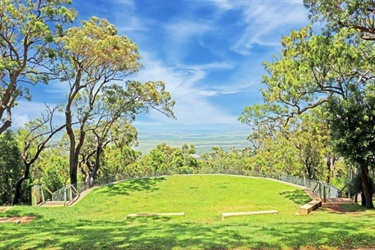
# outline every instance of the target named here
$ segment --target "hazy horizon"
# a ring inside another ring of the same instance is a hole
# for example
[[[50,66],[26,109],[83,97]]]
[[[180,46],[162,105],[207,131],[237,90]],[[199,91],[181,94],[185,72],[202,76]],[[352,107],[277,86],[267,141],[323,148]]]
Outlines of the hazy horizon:
[[[221,147],[225,150],[235,147],[241,149],[250,146],[250,145],[246,138],[250,133],[250,128],[240,124],[236,126],[228,124],[223,126],[223,124],[210,126],[190,125],[178,125],[171,127],[167,127],[151,123],[149,124],[144,123],[140,125],[139,124],[135,126],[138,131],[138,136],[139,146],[136,148],[144,154],[148,153],[159,144],[165,143],[170,146],[175,147],[180,147],[184,144],[191,144],[195,145],[198,154],[211,151],[212,146],[216,146]]]

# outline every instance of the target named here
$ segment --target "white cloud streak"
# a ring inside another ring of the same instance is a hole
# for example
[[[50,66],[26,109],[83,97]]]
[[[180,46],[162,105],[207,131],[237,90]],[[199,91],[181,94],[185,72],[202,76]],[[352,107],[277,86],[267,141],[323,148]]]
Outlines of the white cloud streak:
[[[19,102],[18,100],[18,105],[13,109],[12,114],[12,128],[17,128],[22,127],[27,123],[32,120],[33,120],[38,117],[42,117],[42,114],[46,114],[46,105],[48,105],[51,109],[55,107],[56,105],[57,104],[38,102],[34,102],[36,101],[31,102],[24,100],[20,100]],[[63,113],[58,113],[57,111],[54,115],[54,122],[61,124],[63,124],[65,118]]]
[[[177,118],[177,123],[189,124],[206,123],[204,124],[223,123],[237,123],[237,117],[225,113],[217,106],[212,103],[206,98],[215,95],[220,94],[220,90],[207,90],[199,87],[199,82],[206,78],[207,70],[219,67],[229,67],[229,65],[221,63],[204,65],[200,67],[196,65],[185,68],[183,66],[177,67],[165,67],[161,61],[153,59],[150,54],[143,52],[143,62],[146,68],[135,76],[135,79],[142,81],[153,80],[163,80],[176,103],[174,111]],[[149,117],[154,120],[162,122],[172,122],[156,112],[151,111]]]
[[[289,1],[254,1],[244,3],[242,2],[234,7],[242,9],[242,21],[245,26],[245,30],[242,37],[233,45],[232,49],[236,52],[243,55],[249,55],[255,44],[275,46],[280,44],[280,35],[282,34],[289,33],[292,26],[300,26],[307,23],[307,11],[301,2]]]

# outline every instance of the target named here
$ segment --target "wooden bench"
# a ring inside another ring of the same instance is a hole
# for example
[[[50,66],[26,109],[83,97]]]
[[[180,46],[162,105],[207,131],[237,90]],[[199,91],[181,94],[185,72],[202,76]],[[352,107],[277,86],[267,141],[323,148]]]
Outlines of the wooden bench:
[[[185,218],[185,213],[183,212],[177,212],[175,213],[147,213],[133,214],[129,214],[128,213],[127,218],[144,217],[162,217],[179,216],[184,216]]]
[[[322,206],[322,201],[319,199],[315,199],[307,203],[299,208],[299,214],[303,215],[307,215],[312,211]]]
[[[222,213],[222,220],[223,220],[227,217],[242,216],[253,215],[270,214],[278,214],[278,211],[276,210],[267,210],[263,211],[258,211],[240,212],[234,212]]]

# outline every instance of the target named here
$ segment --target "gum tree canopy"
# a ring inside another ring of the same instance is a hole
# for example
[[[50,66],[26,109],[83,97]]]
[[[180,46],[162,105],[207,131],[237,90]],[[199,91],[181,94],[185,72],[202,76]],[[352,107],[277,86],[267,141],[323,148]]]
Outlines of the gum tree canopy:
[[[17,0],[2,0],[0,3],[0,105],[0,134],[10,127],[12,122],[12,108],[16,105],[16,101],[20,96],[30,100],[29,86],[34,85],[40,82],[47,83],[51,76],[50,65],[50,61],[55,56],[49,48],[54,41],[55,37],[53,31],[57,26],[59,27],[74,20],[75,12],[67,8],[66,5],[70,4],[71,0],[39,0],[35,1]]]
[[[354,29],[363,40],[375,40],[375,23],[373,19],[375,14],[375,2],[372,0],[304,0],[304,3],[310,12],[310,18],[314,21],[323,21],[329,31],[337,32],[339,30],[344,27]]]
[[[57,41],[58,53],[61,58],[61,63],[55,67],[60,71],[61,80],[67,83],[69,87],[65,109],[66,130],[69,138],[69,152],[70,178],[71,184],[77,184],[77,172],[81,150],[85,142],[86,134],[89,130],[99,132],[92,127],[106,120],[111,125],[118,118],[132,116],[149,109],[145,107],[151,107],[169,116],[173,116],[172,108],[174,104],[169,93],[165,89],[164,82],[154,82],[150,81],[143,84],[139,82],[125,81],[127,76],[136,72],[141,68],[137,45],[124,35],[118,35],[116,27],[104,19],[93,17],[89,20],[83,21],[81,27],[73,27],[65,31]],[[114,98],[103,99],[103,90],[110,90],[109,85],[112,89]],[[100,101],[106,101],[102,110],[97,108]],[[124,82],[123,86],[114,84],[114,82]],[[99,154],[104,143],[99,143]],[[108,110],[106,116],[100,111]],[[104,133],[105,138],[109,130]]]
[[[337,152],[353,163],[361,168],[363,192],[366,199],[366,207],[373,208],[372,197],[373,191],[369,184],[368,168],[373,166],[373,160],[375,156],[373,152],[373,138],[374,133],[372,112],[374,114],[373,96],[375,53],[373,41],[375,37],[375,25],[374,18],[375,2],[367,0],[305,0],[304,3],[310,12],[311,21],[323,21],[325,26],[320,34],[314,34],[311,26],[293,32],[288,36],[282,38],[283,49],[281,55],[275,58],[273,62],[264,64],[268,73],[264,78],[265,88],[262,93],[266,104],[246,108],[241,120],[250,121],[255,118],[251,114],[262,113],[263,121],[272,121],[284,116],[287,121],[293,117],[320,106],[324,106],[332,137]]]
[[[314,21],[323,21],[326,26],[326,31],[331,32],[338,32],[346,28],[350,29],[357,36],[364,40],[369,41],[368,45],[360,47],[363,53],[363,57],[356,59],[363,60],[367,63],[367,68],[357,68],[357,73],[362,70],[360,82],[367,82],[366,86],[360,84],[352,85],[349,93],[349,98],[338,99],[334,97],[330,104],[331,111],[338,113],[338,116],[331,116],[331,120],[335,123],[332,127],[334,139],[338,139],[337,148],[339,152],[347,158],[361,167],[363,189],[366,201],[366,207],[373,207],[372,200],[372,190],[368,176],[368,167],[373,167],[374,156],[373,149],[373,135],[375,132],[371,125],[374,122],[372,113],[374,112],[373,95],[373,71],[370,71],[374,64],[372,48],[375,37],[375,2],[372,0],[304,0],[304,4],[310,10],[310,18]]]

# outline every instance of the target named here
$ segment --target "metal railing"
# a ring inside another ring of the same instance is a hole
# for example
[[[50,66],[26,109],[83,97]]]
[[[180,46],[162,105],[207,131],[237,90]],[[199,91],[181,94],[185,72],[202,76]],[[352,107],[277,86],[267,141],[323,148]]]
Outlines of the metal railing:
[[[280,180],[309,188],[311,190],[321,198],[325,200],[328,198],[337,198],[341,197],[341,190],[336,187],[333,185],[325,183],[321,181],[311,180],[309,179],[292,176],[282,176],[281,175]]]
[[[64,203],[64,205],[68,205],[72,203],[77,199],[79,198],[80,194],[74,185],[68,185],[52,193],[52,201],[63,201]]]
[[[43,185],[36,185],[32,187],[32,193],[31,191],[32,199],[32,205],[34,206],[43,204],[50,199],[53,195],[53,193],[46,185],[42,184]],[[46,191],[48,192],[45,192]]]
[[[333,185],[325,183],[321,181],[298,177],[294,176],[274,174],[268,174],[242,170],[238,171],[234,170],[227,170],[225,171],[219,171],[220,174],[237,175],[249,176],[258,177],[268,178],[278,180],[297,185],[306,187],[316,194],[321,198],[325,200],[328,198],[338,198],[342,197],[341,190]],[[213,172],[209,174],[214,174]]]

